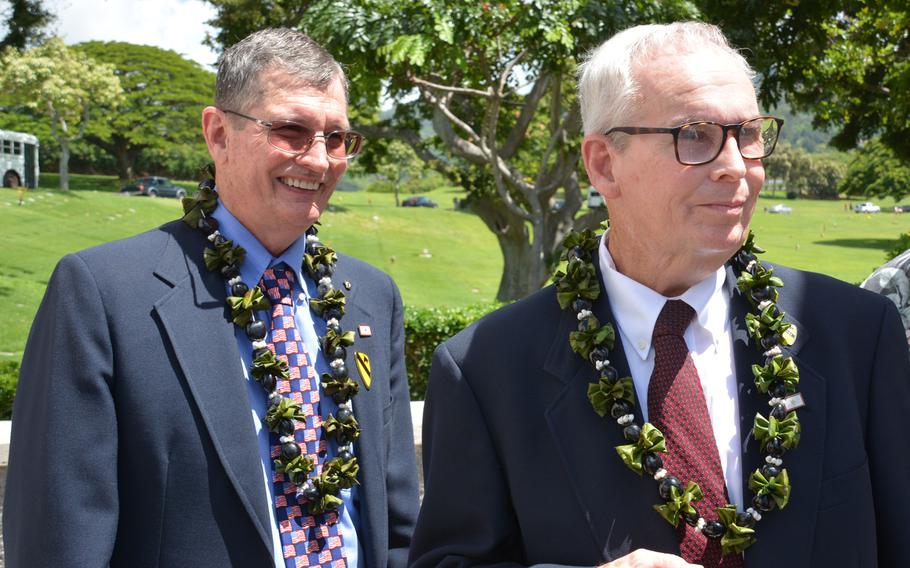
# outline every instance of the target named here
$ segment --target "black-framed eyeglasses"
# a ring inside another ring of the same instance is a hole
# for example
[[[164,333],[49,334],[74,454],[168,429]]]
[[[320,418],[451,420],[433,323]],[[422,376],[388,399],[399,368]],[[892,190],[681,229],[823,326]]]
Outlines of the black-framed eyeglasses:
[[[735,124],[723,124],[707,121],[691,122],[672,128],[632,127],[614,127],[605,132],[605,136],[618,132],[631,135],[648,134],[673,134],[676,160],[684,165],[701,165],[713,161],[721,152],[729,131],[733,131],[740,153],[744,159],[761,159],[771,155],[776,145],[784,119],[767,116],[762,116]]]
[[[277,120],[267,121],[255,118],[232,110],[224,109],[222,111],[254,122],[260,126],[267,129],[267,141],[273,147],[283,152],[293,155],[297,155],[305,153],[311,148],[317,138],[322,138],[325,142],[327,156],[339,160],[349,160],[360,152],[364,138],[362,134],[351,130],[340,130],[318,135],[314,129],[297,122],[286,120]]]

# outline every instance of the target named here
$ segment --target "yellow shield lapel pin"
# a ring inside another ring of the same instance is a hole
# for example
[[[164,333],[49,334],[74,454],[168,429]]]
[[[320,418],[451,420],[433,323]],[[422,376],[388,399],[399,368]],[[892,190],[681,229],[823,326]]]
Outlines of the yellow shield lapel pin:
[[[370,360],[367,354],[363,352],[355,352],[355,360],[357,369],[364,386],[369,390],[371,387],[371,367]]]

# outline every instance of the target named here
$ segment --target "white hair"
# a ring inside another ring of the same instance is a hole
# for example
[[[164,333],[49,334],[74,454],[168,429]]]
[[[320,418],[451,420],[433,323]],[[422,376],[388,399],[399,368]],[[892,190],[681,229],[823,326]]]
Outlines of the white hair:
[[[676,22],[669,24],[656,24],[635,26],[618,33],[590,52],[579,68],[578,88],[584,133],[604,132],[613,127],[626,126],[623,121],[633,118],[633,109],[640,89],[634,71],[639,64],[658,53],[692,53],[711,46],[733,57],[742,66],[743,72],[752,80],[756,74],[741,54],[729,44],[726,38],[717,26],[700,22]]]

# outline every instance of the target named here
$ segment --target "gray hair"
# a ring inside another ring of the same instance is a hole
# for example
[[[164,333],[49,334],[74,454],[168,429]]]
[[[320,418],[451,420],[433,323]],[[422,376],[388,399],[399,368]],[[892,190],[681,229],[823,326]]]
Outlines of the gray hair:
[[[622,122],[630,118],[639,94],[639,84],[634,74],[637,65],[649,57],[661,52],[692,53],[711,45],[735,58],[751,81],[756,74],[741,54],[729,44],[719,27],[701,22],[677,22],[669,24],[640,25],[625,30],[616,34],[588,54],[584,62],[580,65],[578,86],[583,125],[585,134],[605,131],[612,127],[625,126]]]
[[[276,69],[286,72],[290,77],[306,86],[322,90],[328,88],[333,81],[340,80],[347,96],[347,83],[343,68],[326,49],[303,33],[286,28],[268,28],[255,32],[226,50],[219,61],[215,91],[215,104],[218,108],[240,111],[245,110],[264,95],[260,83],[260,76],[264,71]]]

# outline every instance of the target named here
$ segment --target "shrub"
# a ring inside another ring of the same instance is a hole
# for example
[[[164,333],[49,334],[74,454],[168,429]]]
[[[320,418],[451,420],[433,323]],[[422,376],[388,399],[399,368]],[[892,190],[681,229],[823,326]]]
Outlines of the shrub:
[[[0,420],[11,420],[13,402],[18,378],[19,363],[16,361],[7,360],[5,361],[0,361]]]
[[[889,261],[895,258],[904,252],[910,249],[910,231],[902,233],[892,247],[886,251],[886,260]]]
[[[436,347],[442,342],[451,337],[484,315],[497,308],[501,304],[479,304],[463,308],[418,308],[406,307],[404,321],[406,342],[405,347],[405,355],[408,373],[411,400],[424,400],[433,353]]]

